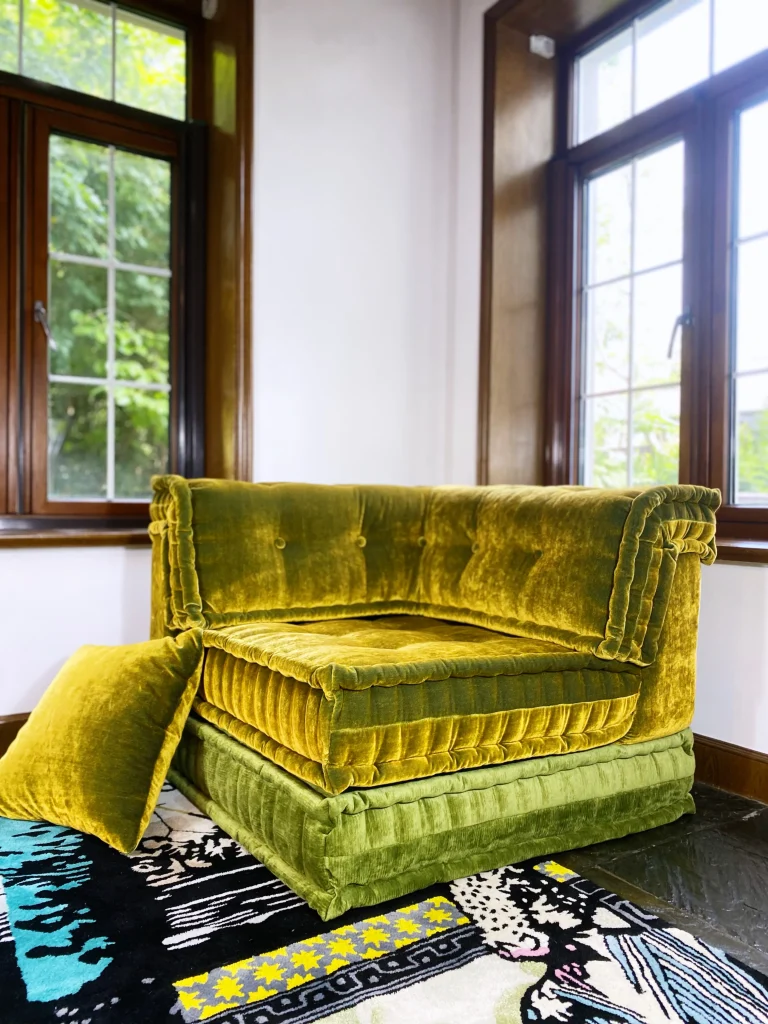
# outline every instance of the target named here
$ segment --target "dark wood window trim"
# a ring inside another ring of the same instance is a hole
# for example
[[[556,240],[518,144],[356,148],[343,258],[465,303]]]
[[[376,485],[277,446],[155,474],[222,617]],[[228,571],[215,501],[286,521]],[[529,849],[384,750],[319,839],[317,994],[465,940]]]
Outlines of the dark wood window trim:
[[[576,483],[578,471],[578,378],[580,373],[578,287],[580,242],[580,183],[589,172],[646,147],[666,133],[684,132],[691,157],[687,162],[687,188],[693,210],[687,210],[685,287],[693,313],[694,327],[682,333],[681,480],[720,488],[727,497],[729,486],[727,459],[729,435],[728,389],[729,317],[728,253],[732,148],[724,144],[735,110],[768,91],[768,54],[761,53],[599,136],[569,149],[573,57],[656,3],[627,3],[590,31],[574,37],[560,54],[561,96],[557,152],[550,173],[550,315],[546,385],[544,481],[548,483]],[[725,505],[718,514],[718,535],[729,560],[768,562],[768,508]]]
[[[31,218],[31,189],[22,187],[40,161],[42,135],[53,126],[69,134],[87,136],[146,152],[162,153],[174,161],[173,227],[175,258],[173,282],[178,291],[172,332],[174,344],[172,470],[191,476],[204,474],[205,435],[206,199],[209,132],[201,122],[214,98],[206,80],[206,57],[219,30],[203,22],[198,5],[182,0],[140,0],[132,5],[157,18],[184,25],[188,41],[188,115],[196,120],[178,122],[6,73],[0,73],[0,134],[9,158],[0,162],[0,363],[0,544],[73,543],[76,529],[88,543],[101,543],[101,537],[113,529],[125,542],[136,543],[135,529],[145,530],[149,506],[135,503],[105,507],[65,502],[56,507],[41,498],[40,450],[35,484],[32,421],[45,413],[40,384],[40,328],[30,320],[35,271],[30,252],[22,253],[19,242],[24,217]],[[37,513],[49,513],[42,528]]]
[[[175,131],[146,133],[137,122],[129,127],[32,106],[25,109],[25,135],[28,145],[26,163],[28,183],[26,221],[32,243],[26,262],[24,306],[25,378],[29,383],[30,420],[27,436],[22,438],[26,464],[24,505],[34,515],[134,518],[148,511],[145,503],[54,501],[47,498],[48,342],[41,324],[34,322],[34,301],[47,296],[48,260],[48,161],[49,139],[54,132],[107,145],[115,145],[144,155],[169,159],[171,163],[171,291],[170,356],[172,384],[170,418],[170,469],[177,472],[180,465],[177,394],[183,383],[176,371],[180,344],[178,319],[180,246],[178,225],[179,165],[181,139]]]

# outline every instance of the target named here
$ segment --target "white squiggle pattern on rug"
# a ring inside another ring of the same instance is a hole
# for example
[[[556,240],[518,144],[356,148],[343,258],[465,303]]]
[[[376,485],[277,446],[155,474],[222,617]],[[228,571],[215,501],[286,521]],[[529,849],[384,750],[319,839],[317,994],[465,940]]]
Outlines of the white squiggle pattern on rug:
[[[177,790],[165,784],[154,814],[137,850],[131,857],[133,870],[144,875],[147,885],[157,890],[156,900],[163,905],[170,931],[164,942],[170,949],[204,943],[219,931],[244,925],[255,925],[280,912],[301,906],[304,902],[282,882],[276,879],[239,844],[220,829]],[[221,876],[226,876],[225,892],[219,891]]]

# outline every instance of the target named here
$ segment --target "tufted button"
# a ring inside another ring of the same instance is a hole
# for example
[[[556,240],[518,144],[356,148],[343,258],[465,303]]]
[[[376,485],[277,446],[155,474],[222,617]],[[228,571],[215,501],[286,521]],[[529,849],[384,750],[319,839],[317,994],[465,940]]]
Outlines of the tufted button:
[[[276,548],[280,550],[284,549],[286,545],[285,539],[281,537],[276,537],[274,543]]]
[[[420,536],[417,543],[419,547],[423,548],[426,546],[427,542],[426,538],[424,536]]]
[[[359,536],[356,541],[357,545],[361,548],[365,547],[367,543],[366,538],[363,536]]]
[[[471,549],[473,553],[478,553],[480,550],[480,546],[479,542],[475,541],[472,545]]]

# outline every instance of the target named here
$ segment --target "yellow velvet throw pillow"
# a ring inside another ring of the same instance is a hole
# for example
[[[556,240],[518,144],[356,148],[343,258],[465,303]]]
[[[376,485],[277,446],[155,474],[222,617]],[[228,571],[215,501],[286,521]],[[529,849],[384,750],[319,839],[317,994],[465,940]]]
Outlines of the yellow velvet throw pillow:
[[[53,822],[95,835],[123,853],[134,851],[148,823],[187,718],[199,681],[202,659],[202,638],[200,630],[191,630],[176,637],[117,647],[87,646],[80,648],[64,665],[0,761],[0,816]]]

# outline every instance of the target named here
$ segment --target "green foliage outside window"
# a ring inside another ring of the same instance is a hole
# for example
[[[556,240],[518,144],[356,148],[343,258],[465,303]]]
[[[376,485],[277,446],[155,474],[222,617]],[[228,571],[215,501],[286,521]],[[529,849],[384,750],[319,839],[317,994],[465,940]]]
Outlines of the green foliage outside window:
[[[114,344],[113,380],[163,386],[169,384],[169,277],[151,273],[151,268],[168,268],[170,235],[170,167],[167,162],[54,135],[50,147],[49,312],[53,341],[48,352],[51,375],[94,379],[94,384],[52,381],[49,391],[49,490],[55,498],[103,498],[107,496],[107,428],[109,400],[103,381],[108,371],[109,302],[113,301]],[[167,391],[113,386],[115,452],[114,475],[116,499],[148,497],[150,476],[168,469],[169,396]],[[114,299],[110,300],[109,269],[76,260],[80,257],[107,260],[113,244],[117,265],[113,272]],[[114,174],[114,241],[110,239],[110,173]],[[63,254],[75,260],[56,260],[56,254]],[[120,264],[137,265],[137,269],[121,268]]]
[[[0,0],[0,69],[104,99],[113,99],[120,103],[180,120],[184,120],[186,101],[186,42],[183,32],[135,13],[92,0],[86,4],[73,0]],[[23,23],[23,36],[20,47],[19,32]],[[23,3],[23,22],[19,16]]]

